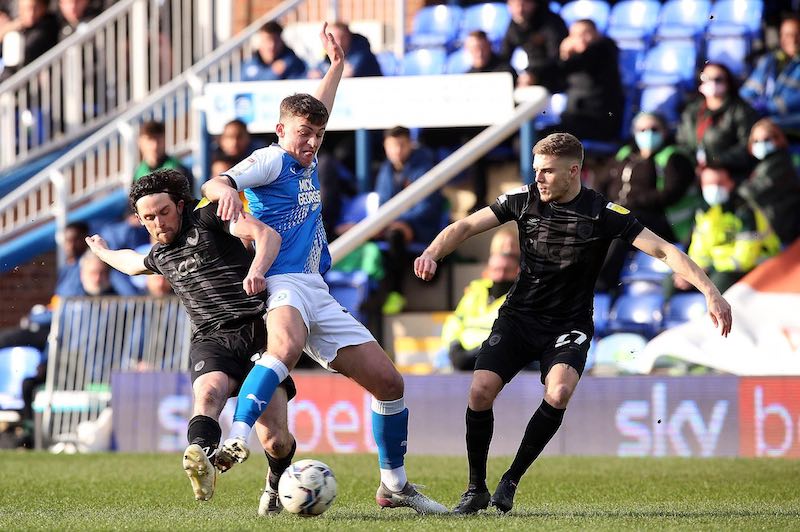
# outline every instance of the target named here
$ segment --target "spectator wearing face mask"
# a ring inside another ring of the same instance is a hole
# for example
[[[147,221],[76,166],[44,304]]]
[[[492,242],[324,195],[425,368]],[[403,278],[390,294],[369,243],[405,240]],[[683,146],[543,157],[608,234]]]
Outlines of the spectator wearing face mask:
[[[727,171],[707,167],[701,175],[701,191],[707,207],[697,213],[688,252],[689,257],[700,266],[722,293],[761,262],[778,253],[781,244],[763,213],[759,209],[749,206],[736,191],[736,184]],[[674,290],[685,291],[692,288],[688,282],[676,275],[673,279]]]
[[[696,157],[698,176],[704,168],[726,169],[736,182],[741,182],[752,169],[752,159],[747,149],[747,139],[751,128],[757,118],[755,110],[740,97],[735,79],[728,68],[722,64],[710,62],[705,65],[700,76],[698,90],[700,97],[687,105],[682,115],[677,134],[678,143],[690,150]]]
[[[694,215],[701,202],[695,175],[692,156],[676,144],[663,117],[654,113],[641,113],[633,119],[633,141],[622,147],[616,155],[615,160],[606,173],[600,174],[593,188],[610,200],[631,210],[634,215],[655,233],[671,242],[688,242],[694,220]],[[616,240],[611,245],[596,288],[600,291],[611,291],[617,286],[619,275],[627,255],[632,248],[627,242]]]
[[[750,176],[739,188],[739,194],[751,204],[762,211],[785,247],[791,244],[800,234],[800,179],[793,165],[786,137],[781,129],[770,119],[761,119],[752,128],[748,142],[750,153],[759,161]]]

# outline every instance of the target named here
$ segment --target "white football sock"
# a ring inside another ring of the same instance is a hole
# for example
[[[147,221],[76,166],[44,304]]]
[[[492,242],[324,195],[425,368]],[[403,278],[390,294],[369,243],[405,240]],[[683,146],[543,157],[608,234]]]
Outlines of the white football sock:
[[[404,465],[393,469],[380,469],[381,482],[392,492],[400,492],[405,486],[408,481]]]

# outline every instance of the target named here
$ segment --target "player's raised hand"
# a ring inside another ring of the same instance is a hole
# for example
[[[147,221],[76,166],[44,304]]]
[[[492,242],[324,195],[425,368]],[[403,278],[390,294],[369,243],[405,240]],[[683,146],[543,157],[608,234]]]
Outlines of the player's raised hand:
[[[325,22],[320,33],[320,40],[325,51],[330,60],[332,65],[339,62],[343,61],[345,54],[339,43],[338,44],[331,33],[327,32],[327,22]]]
[[[217,202],[218,203],[217,214],[223,221],[237,221],[239,217],[243,212],[243,204],[237,191],[232,188],[227,188],[220,192],[220,196]]]
[[[731,329],[732,323],[732,314],[730,305],[718,292],[708,296],[706,301],[709,314],[715,327],[719,327],[722,336],[727,337]]]
[[[91,251],[96,254],[100,250],[105,250],[109,249],[107,243],[103,238],[96,234],[90,237],[86,237],[85,240]]]
[[[424,253],[421,256],[416,258],[414,264],[414,273],[419,278],[426,281],[430,281],[434,276],[437,269],[437,262]]]
[[[266,282],[264,276],[250,271],[243,281],[243,287],[247,295],[254,295],[264,291],[266,288]]]

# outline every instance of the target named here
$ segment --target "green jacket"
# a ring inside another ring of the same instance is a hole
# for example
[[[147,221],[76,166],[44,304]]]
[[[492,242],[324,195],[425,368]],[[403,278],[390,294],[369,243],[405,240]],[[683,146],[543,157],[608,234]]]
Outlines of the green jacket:
[[[442,345],[448,346],[457,339],[465,350],[472,350],[478,348],[489,335],[500,308],[505,301],[506,295],[490,301],[489,289],[493,286],[493,281],[486,279],[479,279],[471,282],[466,289],[464,294],[453,314],[448,317],[443,327],[442,334]]]

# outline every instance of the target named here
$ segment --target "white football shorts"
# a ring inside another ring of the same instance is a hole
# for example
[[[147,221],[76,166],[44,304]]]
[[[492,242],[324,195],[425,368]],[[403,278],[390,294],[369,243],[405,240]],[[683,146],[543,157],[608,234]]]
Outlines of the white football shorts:
[[[267,302],[268,312],[282,306],[288,305],[298,310],[308,330],[308,336],[305,351],[323,367],[330,370],[330,365],[337,355],[339,348],[376,341],[369,331],[330,295],[328,287],[321,274],[289,273],[273,275],[266,278],[267,288],[269,294]]]

